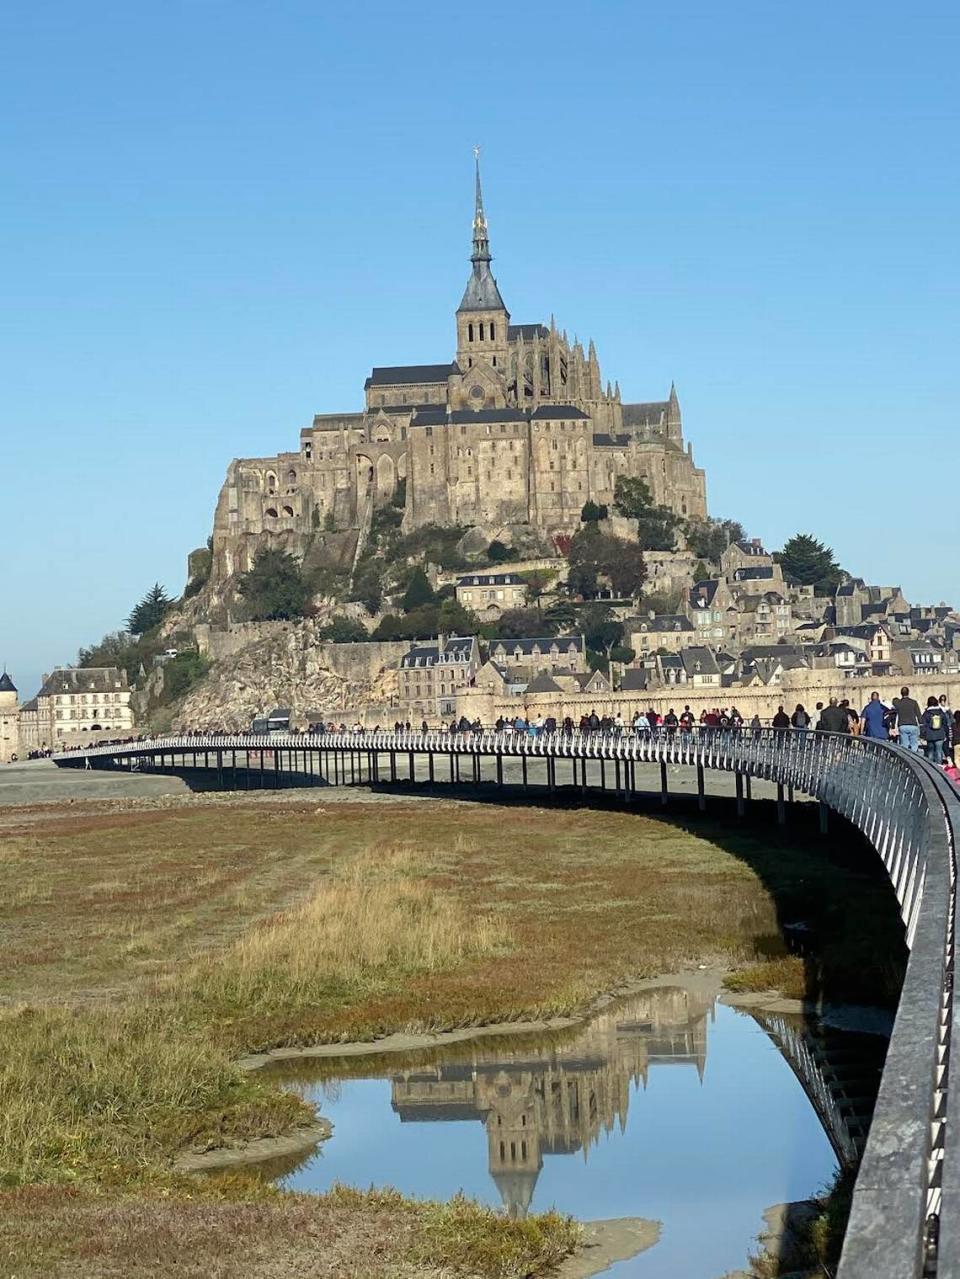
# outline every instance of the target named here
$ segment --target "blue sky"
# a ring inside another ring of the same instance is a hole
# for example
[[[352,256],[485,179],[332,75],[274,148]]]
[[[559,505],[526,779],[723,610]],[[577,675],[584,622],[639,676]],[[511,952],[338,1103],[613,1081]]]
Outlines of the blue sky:
[[[957,346],[959,11],[945,4],[489,4],[484,6],[220,2],[68,3],[8,0],[0,15],[0,276],[4,301],[0,347],[1,534],[6,552],[0,603],[0,654],[26,696],[44,671],[116,626],[155,579],[182,590],[186,552],[205,541],[227,461],[293,447],[314,412],[359,408],[369,365],[450,359],[454,312],[466,277],[472,194],[472,144],[481,143],[495,273],[516,322],[549,318],[597,344],[605,376],[619,379],[625,400],[664,398],[674,377],[713,513],[735,516],[774,547],[801,528],[833,544],[844,566],[924,600],[960,599],[950,477],[960,386]]]

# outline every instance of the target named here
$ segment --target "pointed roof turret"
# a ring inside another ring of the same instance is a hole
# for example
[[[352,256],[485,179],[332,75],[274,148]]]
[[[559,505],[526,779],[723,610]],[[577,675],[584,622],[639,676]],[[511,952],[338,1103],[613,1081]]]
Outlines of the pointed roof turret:
[[[476,167],[475,198],[475,211],[473,223],[471,262],[473,266],[458,312],[469,311],[506,310],[496,282],[490,270],[491,255],[489,247],[489,233],[483,203],[479,164],[479,147],[474,147]]]
[[[16,693],[17,689],[5,668],[0,676],[0,692],[11,692]]]

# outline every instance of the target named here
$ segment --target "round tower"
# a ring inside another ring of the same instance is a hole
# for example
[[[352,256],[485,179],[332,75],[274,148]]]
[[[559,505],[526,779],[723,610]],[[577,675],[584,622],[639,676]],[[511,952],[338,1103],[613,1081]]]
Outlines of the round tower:
[[[19,755],[19,714],[18,691],[5,669],[0,676],[0,763],[5,763]]]

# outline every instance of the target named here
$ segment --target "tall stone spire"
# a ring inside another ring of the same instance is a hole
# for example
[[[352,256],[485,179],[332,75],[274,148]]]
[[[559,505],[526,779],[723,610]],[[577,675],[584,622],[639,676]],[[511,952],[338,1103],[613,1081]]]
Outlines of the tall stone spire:
[[[490,271],[491,258],[488,228],[483,202],[479,165],[479,147],[474,148],[476,166],[475,193],[475,210],[473,222],[471,263],[473,268],[458,311],[507,311],[504,304],[495,280]]]
[[[475,264],[479,262],[487,262],[491,260],[488,229],[483,203],[479,161],[479,147],[474,147],[476,173],[475,182],[475,212],[473,224],[473,251],[471,255],[471,261]]]

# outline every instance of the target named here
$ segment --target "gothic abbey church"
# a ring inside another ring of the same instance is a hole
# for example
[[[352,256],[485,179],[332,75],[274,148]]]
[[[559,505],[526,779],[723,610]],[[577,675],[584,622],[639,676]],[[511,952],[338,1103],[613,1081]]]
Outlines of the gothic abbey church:
[[[231,462],[219,500],[214,525],[214,576],[222,579],[250,567],[256,549],[266,542],[297,552],[317,529],[357,530],[361,540],[375,508],[390,501],[405,480],[404,530],[428,523],[481,527],[492,537],[518,526],[543,538],[576,528],[584,502],[612,503],[618,476],[644,477],[655,500],[683,515],[705,516],[705,477],[683,440],[680,407],[674,387],[666,401],[622,404],[618,385],[604,387],[593,341],[586,352],[551,323],[513,324],[494,277],[478,165],[470,274],[456,315],[456,357],[448,363],[373,368],[364,385],[365,406],[362,412],[318,415],[301,433],[299,451]]]

